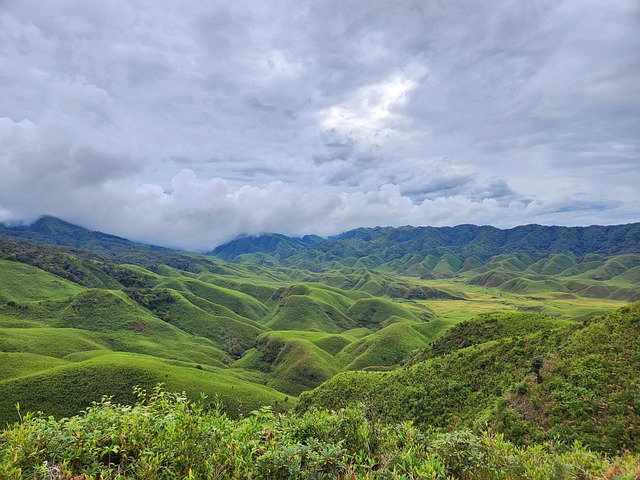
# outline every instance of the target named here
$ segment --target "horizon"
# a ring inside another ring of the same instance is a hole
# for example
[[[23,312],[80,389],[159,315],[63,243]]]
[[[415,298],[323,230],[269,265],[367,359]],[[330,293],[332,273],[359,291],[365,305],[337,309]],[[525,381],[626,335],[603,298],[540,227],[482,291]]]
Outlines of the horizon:
[[[202,252],[241,236],[275,231],[294,238],[314,233],[327,238],[360,227],[488,225],[505,230],[520,225],[571,226],[630,224],[640,221],[640,138],[639,59],[636,46],[640,43],[640,4],[632,0],[597,1],[565,0],[522,4],[501,0],[490,5],[375,1],[365,3],[322,0],[311,5],[287,0],[272,4],[251,0],[180,5],[163,0],[148,7],[137,0],[44,3],[33,0],[8,0],[0,5],[0,63],[3,67],[0,112],[0,222],[31,222],[46,214],[138,242]]]

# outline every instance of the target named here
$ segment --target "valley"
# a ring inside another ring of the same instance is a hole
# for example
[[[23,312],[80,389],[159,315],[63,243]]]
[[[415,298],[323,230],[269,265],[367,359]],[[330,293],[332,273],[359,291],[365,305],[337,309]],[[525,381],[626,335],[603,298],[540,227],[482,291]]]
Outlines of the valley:
[[[0,421],[4,426],[20,420],[24,412],[35,411],[58,418],[73,417],[105,396],[118,403],[135,404],[139,389],[151,391],[159,385],[170,392],[181,392],[211,408],[220,404],[229,419],[243,419],[267,405],[271,412],[298,415],[317,408],[342,409],[362,405],[387,422],[411,421],[424,430],[460,428],[476,431],[487,424],[516,444],[529,445],[560,437],[564,443],[579,440],[589,448],[612,453],[639,447],[633,433],[640,425],[638,415],[638,302],[640,298],[640,251],[607,256],[603,253],[553,253],[547,256],[503,252],[477,261],[444,251],[439,257],[403,252],[400,259],[383,261],[369,267],[335,259],[312,270],[289,265],[228,261],[209,255],[158,249],[88,231],[47,217],[29,231],[13,231],[0,237]],[[538,357],[536,371],[529,365]]]

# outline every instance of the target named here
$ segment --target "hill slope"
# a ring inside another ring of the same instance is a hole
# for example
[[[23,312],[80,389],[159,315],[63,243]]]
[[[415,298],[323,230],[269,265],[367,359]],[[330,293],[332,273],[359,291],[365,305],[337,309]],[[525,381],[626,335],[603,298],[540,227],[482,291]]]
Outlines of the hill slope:
[[[490,322],[480,320],[472,346],[460,349],[457,345],[455,330],[470,332],[469,324],[454,327],[430,353],[431,358],[390,373],[353,372],[339,374],[315,390],[303,393],[297,408],[301,411],[313,406],[337,409],[358,402],[366,402],[382,417],[394,421],[411,420],[422,426],[479,428],[487,423],[516,443],[538,442],[555,438],[567,443],[577,439],[593,449],[611,452],[640,449],[640,437],[636,434],[640,421],[640,302],[582,324],[559,325],[542,318],[517,325],[505,336],[505,327],[490,329]],[[537,324],[538,332],[530,333],[533,324]]]

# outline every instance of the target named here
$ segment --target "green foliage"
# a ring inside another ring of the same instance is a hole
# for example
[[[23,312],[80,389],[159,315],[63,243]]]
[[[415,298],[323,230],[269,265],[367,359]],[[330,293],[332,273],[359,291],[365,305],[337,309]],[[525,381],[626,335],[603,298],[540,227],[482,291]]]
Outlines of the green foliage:
[[[560,452],[553,443],[528,447],[517,447],[490,431],[475,434],[463,430],[429,435],[407,422],[390,425],[381,423],[372,410],[363,404],[333,412],[313,410],[300,415],[279,415],[269,407],[258,408],[241,419],[230,419],[218,403],[189,400],[185,394],[171,394],[157,387],[149,394],[139,388],[134,389],[135,405],[124,405],[109,397],[94,403],[79,416],[60,419],[29,413],[0,434],[0,476],[9,480],[25,478],[98,478],[129,479],[150,478],[161,479],[184,478],[325,479],[335,478],[372,479],[402,478],[407,479],[430,478],[487,479],[531,478],[536,479],[612,478],[631,479],[640,472],[640,457],[629,454],[612,458],[591,452],[578,444]]]
[[[542,314],[526,312],[528,313],[497,313],[484,315],[470,321],[464,321],[453,326],[433,342],[425,349],[413,352],[412,358],[407,361],[407,365],[433,357],[442,356],[467,347],[505,338],[521,336],[543,331],[548,332],[559,327],[572,325],[567,321],[558,319]]]

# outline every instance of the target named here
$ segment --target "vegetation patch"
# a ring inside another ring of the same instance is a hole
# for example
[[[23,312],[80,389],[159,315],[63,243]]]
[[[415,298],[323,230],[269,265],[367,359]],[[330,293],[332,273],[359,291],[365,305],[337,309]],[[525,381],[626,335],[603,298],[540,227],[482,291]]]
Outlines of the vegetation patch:
[[[171,394],[156,388],[149,394],[135,388],[136,403],[127,406],[107,397],[94,404],[81,415],[59,420],[30,414],[0,434],[0,475],[9,480],[25,478],[158,478],[241,478],[274,479],[362,478],[373,479],[400,478],[455,478],[462,479],[548,478],[563,479],[586,478],[634,478],[640,470],[640,457],[627,452],[621,456],[608,457],[577,444],[566,450],[554,443],[521,447],[506,441],[502,435],[486,430],[476,434],[463,430],[440,433],[427,433],[407,422],[385,425],[363,404],[334,412],[315,410],[298,415],[277,415],[269,408],[256,409],[244,418],[230,419],[218,404],[209,406],[202,402],[190,402],[185,395]]]

